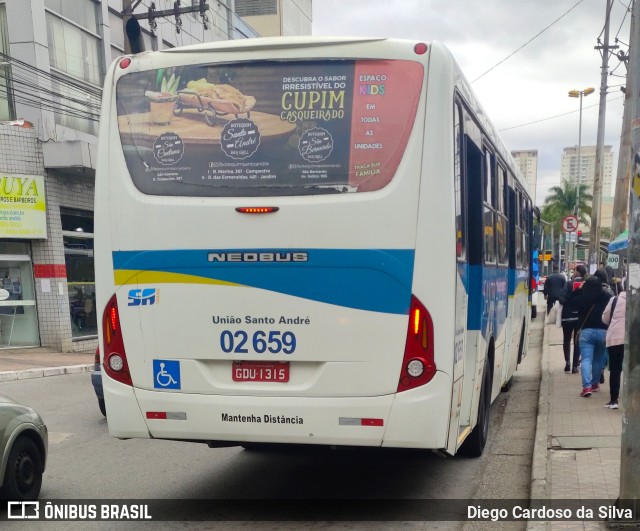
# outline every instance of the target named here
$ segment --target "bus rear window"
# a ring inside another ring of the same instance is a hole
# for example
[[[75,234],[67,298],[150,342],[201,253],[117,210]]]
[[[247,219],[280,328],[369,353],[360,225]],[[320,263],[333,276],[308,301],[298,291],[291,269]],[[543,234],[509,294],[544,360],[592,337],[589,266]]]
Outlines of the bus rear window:
[[[423,80],[423,65],[414,61],[362,60],[278,61],[210,65],[204,64],[130,73],[119,79],[116,89],[118,125],[125,158],[134,185],[144,194],[174,196],[279,196],[372,191],[383,188],[392,180],[405,149],[414,122]]]

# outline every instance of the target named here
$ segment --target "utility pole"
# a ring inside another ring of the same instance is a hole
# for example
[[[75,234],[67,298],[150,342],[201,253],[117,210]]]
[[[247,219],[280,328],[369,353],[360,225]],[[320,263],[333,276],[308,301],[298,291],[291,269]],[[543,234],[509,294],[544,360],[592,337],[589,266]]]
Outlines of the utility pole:
[[[624,53],[619,51],[618,58],[627,64],[627,75],[624,90],[624,102],[623,121],[621,134],[613,211],[611,230],[611,238],[614,239],[627,228],[627,218],[629,195],[629,184],[631,169],[631,151],[630,138],[632,114],[631,113],[631,100],[634,91],[632,84],[633,80],[631,75],[629,64],[629,55],[620,55]],[[634,26],[635,22],[635,18],[631,17],[630,40],[631,43],[635,30]],[[618,269],[622,268],[622,260]]]
[[[617,48],[617,46],[609,46],[609,36],[610,16],[613,0],[607,0],[606,15],[604,30],[604,44],[594,48],[602,50],[602,58],[600,96],[597,137],[595,169],[594,177],[589,249],[589,272],[594,273],[598,266],[600,235],[599,223],[602,188],[603,157],[604,147],[604,135],[606,108],[606,103],[608,68],[609,49]]]
[[[138,53],[143,50],[139,48],[142,41],[140,37],[140,27],[137,21],[133,17],[133,12],[138,5],[140,4],[141,0],[135,0],[135,5],[132,5],[133,0],[123,0],[123,9],[122,13],[123,17],[124,46],[126,55],[134,53]]]
[[[631,149],[630,145],[631,117],[630,99],[632,94],[632,90],[629,77],[627,77],[625,92],[625,97],[618,163],[611,229],[611,238],[614,239],[627,228],[627,217],[629,194],[629,180],[631,169],[631,164],[630,155]]]
[[[628,259],[625,351],[623,370],[621,459],[620,478],[620,505],[633,509],[634,520],[640,523],[640,90],[640,1],[634,1],[631,26],[635,29],[630,42],[629,78],[631,78],[632,96],[630,100],[632,117],[631,146],[631,158],[632,178],[629,197],[630,202]]]
[[[202,19],[202,22],[205,32],[208,28],[208,22],[207,11],[209,7],[205,0],[199,0],[198,5],[192,5],[189,7],[181,7],[181,0],[175,0],[171,9],[157,11],[155,7],[155,2],[151,2],[146,13],[133,13],[142,0],[136,0],[134,5],[132,0],[123,0],[123,26],[125,37],[125,54],[138,53],[144,51],[144,43],[141,34],[141,30],[138,20],[147,19],[150,28],[153,35],[157,25],[156,18],[173,17],[176,32],[180,33],[182,25],[181,15],[191,13],[199,13]]]
[[[123,0],[123,9],[122,13],[123,19],[123,32],[125,37],[124,40],[125,55],[131,54],[131,48],[127,34],[126,30],[128,21],[131,17],[132,9],[132,5],[131,7],[132,0]]]

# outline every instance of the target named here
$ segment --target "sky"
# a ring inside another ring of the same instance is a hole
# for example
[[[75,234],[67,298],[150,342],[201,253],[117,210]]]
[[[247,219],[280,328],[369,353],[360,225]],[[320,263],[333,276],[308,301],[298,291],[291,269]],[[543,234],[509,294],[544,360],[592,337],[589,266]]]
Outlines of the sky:
[[[600,52],[594,48],[603,37],[607,0],[313,0],[313,35],[389,37],[443,42],[453,54],[485,110],[499,131],[508,150],[537,149],[539,158],[536,203],[541,206],[550,186],[560,185],[560,167],[563,148],[578,145],[580,115],[578,98],[570,98],[567,92],[592,87],[597,91],[583,98],[582,125],[582,146],[595,146],[597,141],[602,59]],[[609,66],[604,143],[614,148],[613,182],[616,174],[623,112],[623,94],[619,88],[625,83],[626,66],[613,54],[609,59]],[[610,45],[618,44],[623,52],[628,52],[630,12],[630,0],[614,0],[610,20]],[[490,72],[486,72],[530,41],[527,45]],[[603,196],[610,195],[603,189]]]

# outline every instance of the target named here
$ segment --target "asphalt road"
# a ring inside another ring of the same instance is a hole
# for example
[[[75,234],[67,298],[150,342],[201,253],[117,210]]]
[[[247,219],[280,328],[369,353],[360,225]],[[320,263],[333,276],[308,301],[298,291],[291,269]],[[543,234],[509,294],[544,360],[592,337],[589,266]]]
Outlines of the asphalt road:
[[[149,499],[162,500],[247,499],[247,508],[251,509],[251,499],[263,500],[318,499],[454,499],[528,499],[540,375],[540,349],[542,325],[534,321],[528,356],[517,372],[510,392],[502,393],[492,406],[489,443],[480,459],[444,458],[430,452],[374,449],[347,450],[283,448],[265,451],[248,451],[241,448],[210,449],[206,445],[153,440],[119,440],[109,437],[106,421],[99,412],[88,373],[0,383],[0,392],[36,408],[45,420],[50,431],[50,451],[40,499]],[[299,521],[249,522],[93,522],[2,523],[3,529],[10,530],[39,525],[49,529],[136,529],[140,528],[183,529],[476,529],[501,528],[492,523],[430,522],[303,522]],[[351,515],[347,507],[345,519],[362,520],[363,504],[357,503]],[[503,529],[517,529],[515,522],[508,522]]]

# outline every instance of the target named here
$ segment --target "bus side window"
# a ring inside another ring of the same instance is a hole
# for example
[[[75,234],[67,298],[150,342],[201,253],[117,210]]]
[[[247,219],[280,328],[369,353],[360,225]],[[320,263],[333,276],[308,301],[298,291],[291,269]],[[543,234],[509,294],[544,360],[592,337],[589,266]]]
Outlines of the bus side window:
[[[499,163],[497,167],[496,211],[496,248],[498,264],[507,266],[509,259],[508,250],[508,234],[507,211],[507,200],[506,196],[507,192],[506,171],[503,166]]]
[[[512,174],[508,173],[507,176],[507,210],[509,222],[508,225],[508,264],[510,269],[515,269],[516,259],[516,239],[517,231],[514,220],[517,220],[517,209],[516,192],[513,186],[514,180]]]
[[[476,265],[483,263],[483,244],[484,240],[483,231],[484,226],[483,219],[482,179],[484,159],[482,151],[468,132],[466,125],[470,125],[469,129],[473,128],[472,120],[467,120],[465,115],[465,133],[464,138],[465,158],[464,176],[468,191],[467,196],[467,207],[465,211],[468,222],[467,226],[469,231],[467,239],[468,251],[468,263]]]
[[[463,136],[460,105],[457,102],[454,107],[454,180],[455,202],[455,219],[456,241],[456,255],[458,260],[462,261],[466,260],[466,239],[465,218],[464,211],[465,193],[464,178],[462,174],[463,140]]]
[[[523,238],[523,242],[524,262],[523,266],[528,268],[530,266],[531,260],[530,236],[532,228],[532,209],[530,200],[523,197],[524,203],[524,217]]]
[[[484,152],[484,156],[485,162],[483,176],[483,197],[484,201],[483,208],[483,229],[484,251],[484,262],[487,264],[496,264],[495,237],[495,213],[493,208],[495,197],[495,174],[494,157],[491,151],[485,147]]]
[[[523,231],[522,222],[523,218],[522,205],[522,194],[520,190],[517,190],[516,195],[516,227],[515,242],[516,248],[515,252],[516,264],[516,268],[523,268]]]

